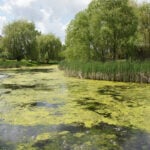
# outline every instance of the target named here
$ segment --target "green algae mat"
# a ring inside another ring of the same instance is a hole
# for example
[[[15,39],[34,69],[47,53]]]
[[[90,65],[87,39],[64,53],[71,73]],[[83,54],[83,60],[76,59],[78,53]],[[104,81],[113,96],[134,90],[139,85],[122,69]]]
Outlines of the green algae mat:
[[[75,78],[70,78],[65,76],[64,72],[59,70],[56,66],[47,66],[43,67],[0,70],[0,150],[150,150],[150,84],[143,84],[127,83],[79,79]]]

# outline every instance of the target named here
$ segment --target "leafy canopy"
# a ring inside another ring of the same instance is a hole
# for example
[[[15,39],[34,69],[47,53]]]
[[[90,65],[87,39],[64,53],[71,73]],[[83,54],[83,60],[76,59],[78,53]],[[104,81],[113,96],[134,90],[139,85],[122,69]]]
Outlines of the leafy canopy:
[[[61,49],[61,40],[60,42],[59,38],[55,37],[53,34],[50,34],[46,35],[41,35],[37,37],[38,46],[40,61],[44,62],[45,60],[47,63],[51,60],[58,60],[59,58],[59,53]]]
[[[15,21],[5,26],[4,26],[3,30],[4,38],[4,47],[7,52],[8,50],[9,56],[10,58],[20,60],[24,58],[33,60],[37,59],[36,42],[36,36],[39,34],[37,30],[35,30],[35,26],[34,23],[26,21],[27,20],[17,20],[19,21]]]

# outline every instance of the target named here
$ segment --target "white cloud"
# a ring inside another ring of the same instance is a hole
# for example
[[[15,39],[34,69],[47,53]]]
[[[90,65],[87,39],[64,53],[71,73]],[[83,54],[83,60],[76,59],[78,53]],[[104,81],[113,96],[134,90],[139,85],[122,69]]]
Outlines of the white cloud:
[[[0,11],[5,13],[9,13],[11,10],[11,5],[5,4],[1,6],[0,7]]]
[[[0,21],[6,23],[8,21],[20,19],[27,19],[35,22],[36,26],[36,28],[43,32],[44,33],[53,33],[60,37],[63,42],[64,40],[65,34],[65,30],[68,23],[75,15],[77,12],[87,7],[88,4],[91,0],[43,0],[3,0],[3,2],[0,2],[0,14],[1,18]],[[0,27],[0,31],[2,27],[3,23],[2,23]],[[2,18],[1,14],[4,16],[2,20]]]
[[[15,0],[10,0],[11,4],[14,5],[18,6],[19,7],[26,7],[30,6],[32,2],[37,1],[35,0],[17,0],[13,1]]]
[[[7,22],[7,18],[4,16],[0,16],[0,34],[2,34],[2,31],[3,27]]]
[[[83,9],[87,7],[87,5],[93,0],[0,0],[0,17],[1,17],[0,21],[2,22],[0,25],[0,32],[1,34],[1,29],[4,24],[9,21],[20,19],[26,19],[32,21],[34,21],[37,29],[38,29],[44,33],[48,33],[50,32],[54,33],[64,41],[65,34],[65,30],[68,23],[74,17],[76,13]]]

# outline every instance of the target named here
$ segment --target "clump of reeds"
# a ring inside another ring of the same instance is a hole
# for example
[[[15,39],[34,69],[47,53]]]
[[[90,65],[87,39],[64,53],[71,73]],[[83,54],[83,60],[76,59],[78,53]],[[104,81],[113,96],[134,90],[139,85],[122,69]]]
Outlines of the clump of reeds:
[[[140,62],[123,61],[107,62],[104,63],[100,62],[86,62],[88,63],[75,61],[67,62],[63,61],[60,65],[60,68],[64,69],[66,73],[70,76],[78,77],[82,78],[100,80],[118,81],[129,82],[133,82],[150,83],[150,61]]]

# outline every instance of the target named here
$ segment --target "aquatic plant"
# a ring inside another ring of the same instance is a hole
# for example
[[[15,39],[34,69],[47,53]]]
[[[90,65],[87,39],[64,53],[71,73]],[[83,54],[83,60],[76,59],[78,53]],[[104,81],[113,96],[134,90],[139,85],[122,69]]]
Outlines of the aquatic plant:
[[[149,99],[150,95],[149,91],[150,87],[148,84],[129,83],[78,79],[64,76],[64,72],[58,69],[56,65],[54,66],[36,67],[17,69],[3,70],[3,75],[8,74],[7,78],[0,79],[0,148],[11,150],[22,150],[26,149],[37,150],[43,149],[44,150],[49,150],[51,149],[56,150],[60,149],[64,150],[69,149],[75,150],[80,149],[87,150],[100,148],[104,150],[112,149],[113,150],[129,150],[129,148],[136,149],[138,147],[141,149],[149,149],[150,145],[149,140],[150,136],[149,131],[150,133],[150,103]]]
[[[120,61],[113,62],[104,62],[106,63],[98,62],[83,62],[73,61],[69,62],[63,61],[62,63],[61,61],[60,67],[62,70],[63,68],[67,75],[81,78],[92,79],[101,80],[118,81],[129,82],[133,82],[150,83],[150,63],[149,61],[141,62]]]

